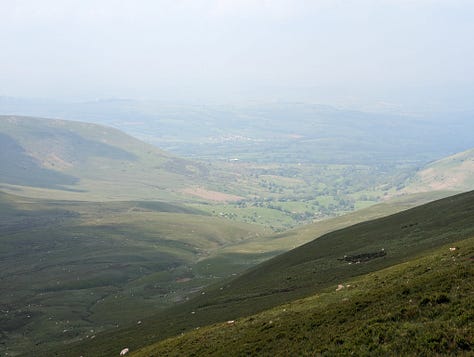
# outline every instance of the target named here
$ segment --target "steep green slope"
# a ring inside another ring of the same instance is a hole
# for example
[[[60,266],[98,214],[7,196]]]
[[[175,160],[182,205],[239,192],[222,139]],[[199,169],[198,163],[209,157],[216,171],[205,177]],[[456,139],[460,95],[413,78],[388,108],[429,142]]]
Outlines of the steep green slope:
[[[268,261],[248,271],[234,279],[218,284],[211,288],[207,288],[197,297],[143,321],[139,329],[132,327],[118,329],[112,333],[105,333],[93,340],[86,340],[76,346],[70,346],[66,349],[67,353],[103,356],[116,354],[117,346],[127,345],[134,350],[151,343],[198,327],[221,321],[237,319],[278,305],[299,298],[311,295],[352,278],[408,261],[427,251],[474,235],[474,191],[434,202],[386,217],[362,223],[327,234],[311,242]],[[66,353],[62,350],[58,355]]]
[[[131,353],[130,356],[215,356],[230,355],[239,356],[256,355],[260,356],[319,355],[379,355],[428,356],[442,354],[471,355],[474,348],[474,238],[456,242],[456,251],[451,251],[449,245],[424,253],[419,257],[404,263],[356,278],[344,280],[310,297],[292,302],[255,315],[202,328]]]
[[[438,160],[428,165],[417,173],[408,186],[402,190],[403,193],[426,192],[443,190],[460,191],[466,191],[474,189],[474,148],[466,151]]]
[[[252,238],[265,232],[261,228],[217,218],[191,208],[164,202],[140,201],[97,203],[32,199],[0,193],[0,352],[10,353],[30,351],[34,345],[49,346],[93,335],[98,331],[137,321],[168,306],[185,299],[194,292],[224,276],[212,276],[200,273],[194,266],[200,259],[226,244]]]

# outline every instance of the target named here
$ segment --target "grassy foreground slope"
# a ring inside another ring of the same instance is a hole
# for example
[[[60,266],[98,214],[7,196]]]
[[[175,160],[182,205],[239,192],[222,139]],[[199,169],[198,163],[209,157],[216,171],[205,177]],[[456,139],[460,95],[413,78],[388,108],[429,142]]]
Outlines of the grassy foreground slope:
[[[0,193],[0,354],[7,353],[11,355],[32,350],[35,346],[44,347],[92,336],[99,331],[137,321],[148,315],[187,298],[191,294],[219,278],[204,274],[193,268],[197,261],[226,244],[252,238],[263,233],[262,228],[210,216],[186,207],[163,202],[139,201],[98,203],[33,199]]]
[[[130,355],[139,357],[162,356],[216,356],[229,355],[238,356],[257,355],[261,356],[318,355],[387,355],[428,356],[440,354],[470,355],[474,349],[474,237],[456,242],[456,251],[451,251],[449,245],[425,252],[410,261],[355,278],[340,281],[340,284],[329,287],[310,297],[279,306],[256,315],[205,327],[142,349]]]
[[[99,335],[93,340],[85,340],[80,344],[68,347],[57,354],[62,356],[66,353],[93,356],[106,356],[116,354],[117,346],[128,346],[134,350],[157,341],[203,326],[222,321],[238,319],[279,305],[300,298],[313,295],[353,278],[408,261],[430,250],[474,236],[474,191],[437,201],[383,218],[357,224],[325,235],[287,253],[283,254],[247,271],[234,279],[220,283],[202,291],[201,295],[143,321],[139,328],[132,326]]]

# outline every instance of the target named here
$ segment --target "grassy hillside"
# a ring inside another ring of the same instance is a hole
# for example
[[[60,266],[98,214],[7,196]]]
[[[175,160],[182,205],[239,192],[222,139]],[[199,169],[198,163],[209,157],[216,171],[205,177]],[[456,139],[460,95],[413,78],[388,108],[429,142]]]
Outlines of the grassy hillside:
[[[444,190],[459,191],[466,191],[474,189],[474,149],[468,150],[431,163],[417,173],[410,184],[402,191],[403,193],[424,192]]]
[[[200,272],[194,265],[217,248],[265,233],[260,227],[227,221],[188,207],[156,201],[137,201],[97,203],[32,199],[0,193],[0,321],[0,352],[15,356],[15,352],[29,351],[35,346],[49,346],[93,335],[99,331],[134,322],[185,299],[190,295],[224,276],[215,276]]]
[[[351,279],[395,265],[407,262],[429,251],[474,236],[474,191],[434,202],[386,217],[362,223],[327,234],[287,253],[283,254],[247,271],[234,279],[217,284],[202,291],[200,295],[180,305],[166,310],[154,317],[144,320],[140,327],[130,326],[100,335],[93,340],[84,338],[80,344],[68,347],[56,355],[67,353],[104,356],[116,354],[117,346],[128,346],[134,350],[152,343],[193,329],[220,321],[233,320],[259,312],[296,299],[319,293]]]
[[[474,348],[474,237],[456,242],[456,251],[450,251],[450,244],[424,253],[418,257],[397,265],[355,278],[342,280],[310,297],[273,308],[259,314],[199,329],[136,351],[132,351],[131,356],[189,356],[193,355],[212,356],[233,355],[237,356],[254,355],[265,356],[312,355],[387,355],[428,356],[441,354],[454,355],[471,355]]]
[[[183,196],[183,189],[205,183],[209,170],[203,165],[169,155],[153,146],[133,138],[117,130],[93,124],[69,121],[9,116],[0,116],[0,166],[5,169],[0,171],[0,183],[4,189],[30,196],[88,200],[123,199],[175,199]]]

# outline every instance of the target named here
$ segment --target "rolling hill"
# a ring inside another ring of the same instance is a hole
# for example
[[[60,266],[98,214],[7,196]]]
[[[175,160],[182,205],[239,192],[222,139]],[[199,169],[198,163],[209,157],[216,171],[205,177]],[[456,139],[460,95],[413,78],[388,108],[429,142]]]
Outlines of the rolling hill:
[[[129,136],[115,129],[87,123],[59,120],[9,116],[0,116],[0,185],[3,190],[32,197],[91,200],[157,199],[180,200],[193,197],[192,192],[186,196],[186,191],[209,182],[208,168],[204,165],[170,155],[152,146]],[[221,193],[222,201],[226,199],[225,193]]]
[[[402,193],[428,192],[439,191],[456,191],[461,192],[474,189],[474,148],[436,161],[428,165],[418,172],[408,185],[407,187],[402,190]]]
[[[404,267],[416,258],[429,259],[430,254],[436,254],[437,248],[456,245],[474,235],[473,213],[474,207],[474,191],[429,203],[389,216],[361,223],[326,234],[298,248],[269,260],[243,273],[235,278],[204,289],[201,294],[190,300],[147,319],[139,326],[129,326],[99,335],[93,341],[84,337],[81,343],[67,347],[55,354],[60,355],[65,353],[104,356],[116,354],[124,345],[134,351],[158,341],[214,323],[240,319],[294,300],[333,290],[340,284],[361,279],[367,274],[387,274],[381,270],[400,265]],[[433,297],[427,296],[426,304],[436,300],[437,288],[432,286]],[[368,294],[364,307],[371,306],[373,295]],[[466,247],[467,252],[472,251],[472,241]],[[357,299],[364,300],[364,289]],[[469,274],[458,278],[471,279]],[[472,280],[467,280],[466,284],[472,284]],[[382,294],[391,290],[390,286]],[[344,316],[351,313],[345,310]],[[393,307],[401,302],[395,301]],[[389,310],[387,314],[397,312]],[[376,284],[374,279],[370,284]],[[266,326],[260,326],[264,331]],[[278,338],[272,334],[272,339]],[[415,262],[413,266],[420,266]]]

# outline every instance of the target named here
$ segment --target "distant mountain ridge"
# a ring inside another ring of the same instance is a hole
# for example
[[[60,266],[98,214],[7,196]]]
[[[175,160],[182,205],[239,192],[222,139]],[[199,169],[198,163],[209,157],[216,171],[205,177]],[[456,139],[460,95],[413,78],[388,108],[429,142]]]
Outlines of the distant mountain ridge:
[[[474,130],[473,112],[439,113],[435,114],[379,113],[344,109],[318,104],[295,102],[278,102],[250,103],[238,105],[218,105],[171,103],[149,100],[117,99],[107,99],[84,102],[69,102],[0,97],[0,114],[32,115],[86,121],[114,127],[174,153],[187,157],[221,159],[239,158],[267,162],[357,163],[384,163],[388,165],[398,162],[424,162],[467,149],[471,142],[470,132]]]

